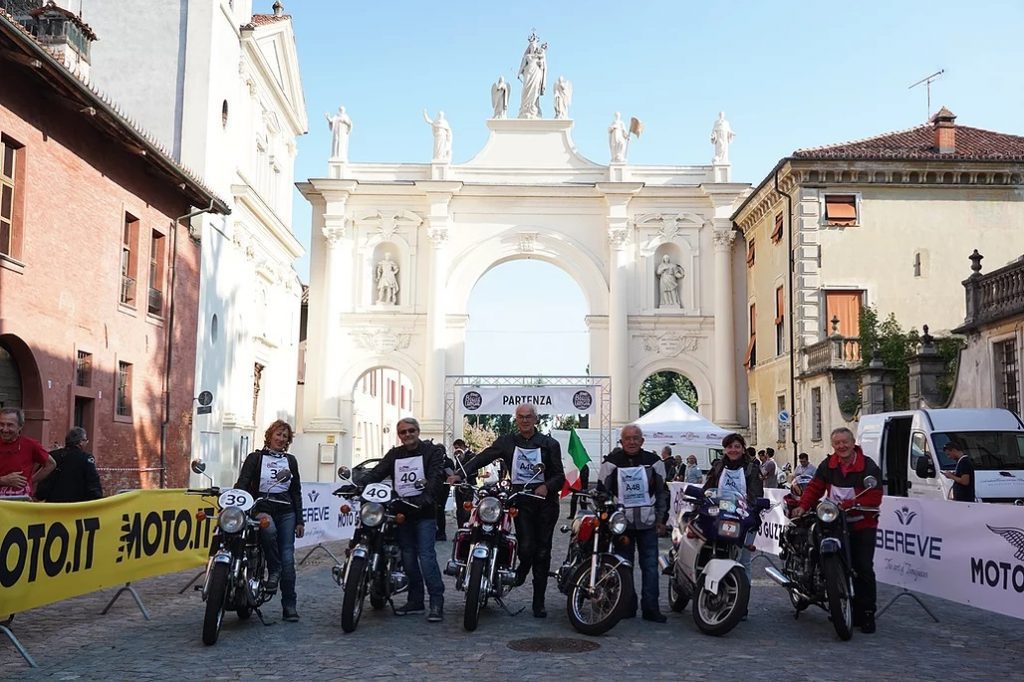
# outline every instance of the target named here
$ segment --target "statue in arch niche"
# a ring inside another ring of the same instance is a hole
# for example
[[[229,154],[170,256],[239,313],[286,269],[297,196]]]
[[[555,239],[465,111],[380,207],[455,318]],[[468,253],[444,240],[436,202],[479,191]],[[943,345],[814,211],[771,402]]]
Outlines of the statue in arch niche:
[[[377,304],[398,305],[399,284],[398,279],[399,268],[397,263],[391,259],[391,253],[385,253],[383,259],[377,263],[375,274],[376,279],[377,299]]]
[[[679,293],[679,286],[685,275],[682,267],[671,260],[668,254],[662,256],[661,262],[656,269],[656,273],[659,285],[660,298],[658,308],[682,308]]]

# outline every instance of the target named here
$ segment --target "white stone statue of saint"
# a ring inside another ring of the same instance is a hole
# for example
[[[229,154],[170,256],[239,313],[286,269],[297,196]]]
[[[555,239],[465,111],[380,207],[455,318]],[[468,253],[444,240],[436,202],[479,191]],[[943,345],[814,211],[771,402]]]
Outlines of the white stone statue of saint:
[[[376,268],[376,277],[377,303],[384,304],[397,305],[399,288],[398,277],[399,268],[397,263],[392,260],[390,253],[385,253],[384,259],[378,262]]]
[[[555,119],[567,119],[569,106],[571,105],[572,95],[572,86],[571,82],[560,76],[556,82],[554,89],[554,115]]]
[[[619,112],[616,112],[614,119],[608,129],[610,153],[612,163],[624,163],[626,160],[626,155],[629,134],[622,120]]]
[[[729,164],[728,151],[729,145],[736,136],[729,123],[725,118],[724,112],[719,112],[718,118],[715,123],[710,137],[710,141],[714,146],[714,153],[713,164]]]
[[[505,119],[507,116],[507,112],[510,95],[510,86],[500,75],[498,81],[493,84],[491,90],[491,99],[493,110],[493,119]]]
[[[684,277],[684,272],[681,266],[672,262],[670,256],[665,254],[657,268],[656,273],[658,278],[660,294],[659,308],[681,308],[679,293],[679,284]]]
[[[545,93],[546,73],[546,43],[540,44],[537,36],[534,32],[529,38],[529,42],[522,59],[518,77],[522,82],[521,103],[518,118],[525,119],[541,118],[540,97]]]
[[[347,114],[344,106],[340,106],[336,115],[325,114],[326,119],[332,132],[331,160],[339,160],[343,162],[347,162],[349,136],[353,127],[352,121]]]
[[[424,120],[433,128],[433,162],[440,162],[445,163],[450,162],[451,158],[452,140],[452,131],[446,119],[443,111],[439,111],[437,118],[433,120],[429,117],[426,108],[423,112]]]

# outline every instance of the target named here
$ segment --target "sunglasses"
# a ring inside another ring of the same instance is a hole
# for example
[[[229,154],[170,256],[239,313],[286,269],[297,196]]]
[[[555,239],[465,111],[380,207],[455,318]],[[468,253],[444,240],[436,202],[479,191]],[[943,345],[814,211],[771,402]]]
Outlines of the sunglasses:
[[[403,430],[400,430],[397,432],[399,436],[402,436],[409,435],[417,433],[417,429],[407,429]]]

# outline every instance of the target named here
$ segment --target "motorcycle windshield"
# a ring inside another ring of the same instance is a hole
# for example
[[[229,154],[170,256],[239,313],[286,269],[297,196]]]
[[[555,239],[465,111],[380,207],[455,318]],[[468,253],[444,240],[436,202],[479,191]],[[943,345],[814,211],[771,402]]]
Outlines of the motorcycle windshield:
[[[719,514],[738,515],[747,508],[747,502],[745,496],[733,489],[724,489],[716,488],[710,490],[706,493],[708,508],[717,508]]]

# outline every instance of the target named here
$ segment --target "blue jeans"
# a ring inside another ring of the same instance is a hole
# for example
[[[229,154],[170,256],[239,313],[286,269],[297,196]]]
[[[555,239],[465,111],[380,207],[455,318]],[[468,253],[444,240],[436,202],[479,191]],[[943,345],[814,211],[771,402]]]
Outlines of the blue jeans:
[[[642,578],[642,585],[640,605],[643,613],[654,613],[660,611],[659,601],[658,539],[656,529],[628,529],[625,534],[633,541],[624,546],[620,543],[617,554],[632,563],[634,558],[634,545],[639,553],[639,566]]]
[[[437,525],[434,517],[416,520],[410,519],[397,527],[397,540],[402,553],[403,564],[408,580],[408,604],[419,605],[424,603],[424,582],[432,606],[443,606],[444,586],[437,560],[435,549]]]
[[[282,509],[271,508],[269,512],[258,514],[270,518],[270,526],[260,531],[260,538],[266,559],[269,574],[280,573],[280,585],[283,607],[295,607],[297,603],[294,557],[296,514],[292,508],[281,505]]]

